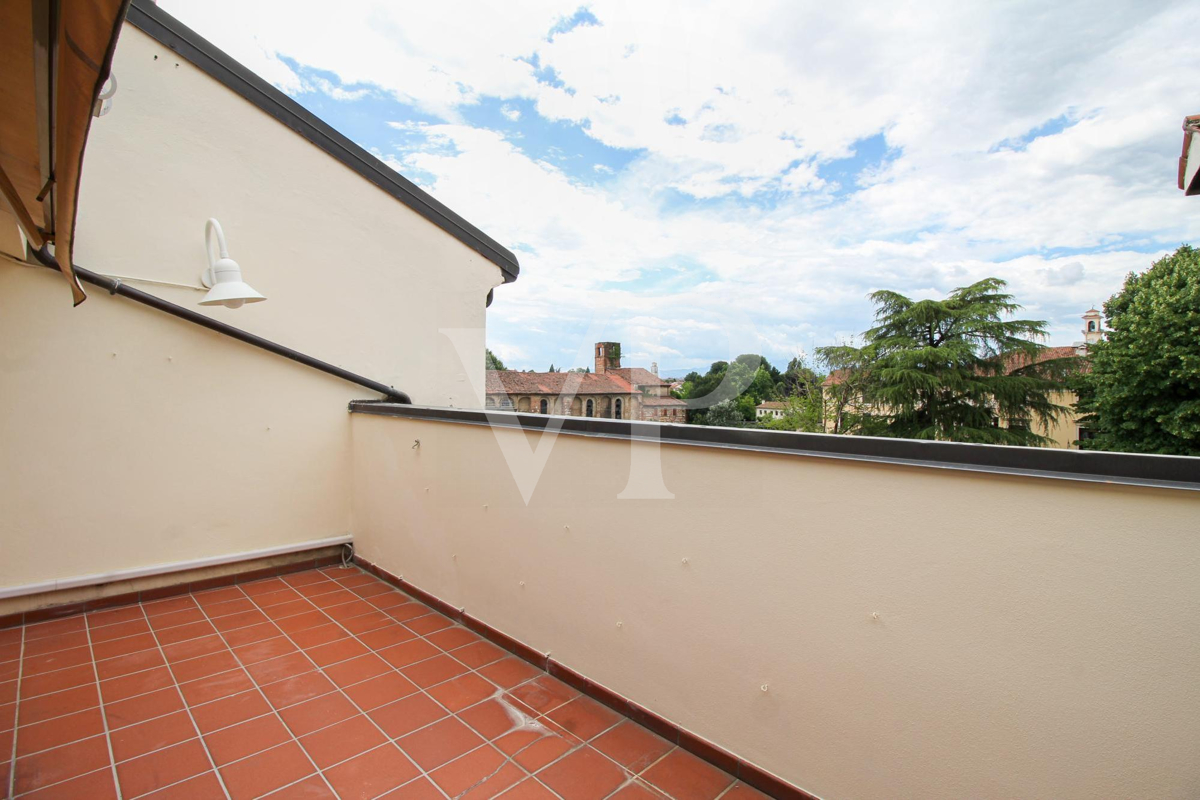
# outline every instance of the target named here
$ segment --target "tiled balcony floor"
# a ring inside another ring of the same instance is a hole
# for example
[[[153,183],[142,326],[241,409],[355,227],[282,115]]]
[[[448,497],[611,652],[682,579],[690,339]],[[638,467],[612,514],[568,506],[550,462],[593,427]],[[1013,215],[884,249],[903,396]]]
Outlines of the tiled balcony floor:
[[[763,795],[622,717],[357,568],[327,568],[0,631],[0,789],[18,797],[107,798],[375,798],[585,798],[749,798]]]

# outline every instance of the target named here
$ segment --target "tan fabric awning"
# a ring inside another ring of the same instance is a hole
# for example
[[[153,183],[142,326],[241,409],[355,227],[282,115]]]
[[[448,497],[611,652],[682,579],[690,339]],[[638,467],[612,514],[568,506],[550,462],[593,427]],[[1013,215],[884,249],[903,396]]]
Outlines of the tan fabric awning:
[[[117,37],[129,0],[8,0],[0,5],[0,141],[0,227],[16,223],[35,250],[52,242],[59,267],[69,282],[76,306],[86,298],[72,267],[73,239],[78,191],[84,149],[96,99],[108,75]],[[0,246],[11,247],[11,228],[0,234]]]

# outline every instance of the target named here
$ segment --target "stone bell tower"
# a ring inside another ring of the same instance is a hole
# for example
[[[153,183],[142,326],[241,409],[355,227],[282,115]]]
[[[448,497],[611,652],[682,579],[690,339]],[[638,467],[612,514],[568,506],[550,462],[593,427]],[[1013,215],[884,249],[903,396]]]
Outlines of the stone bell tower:
[[[1102,325],[1102,320],[1100,312],[1094,308],[1091,308],[1082,317],[1085,323],[1083,332],[1087,345],[1098,342],[1103,338]]]
[[[598,342],[595,346],[595,374],[604,374],[609,370],[621,368],[620,357],[620,343],[614,342]]]

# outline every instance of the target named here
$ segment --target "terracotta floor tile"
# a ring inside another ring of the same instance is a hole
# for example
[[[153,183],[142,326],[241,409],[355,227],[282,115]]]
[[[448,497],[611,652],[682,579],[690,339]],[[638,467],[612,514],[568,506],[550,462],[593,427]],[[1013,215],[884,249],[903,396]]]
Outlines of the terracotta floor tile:
[[[81,665],[92,661],[90,647],[83,646],[23,659],[22,664],[22,670],[23,676],[36,676],[53,671]]]
[[[157,649],[158,643],[152,634],[146,633],[104,642],[94,643],[92,648],[94,657],[97,661],[100,661],[143,651]]]
[[[326,667],[323,672],[337,685],[343,687],[349,686],[379,675],[392,672],[392,668],[375,654],[367,654]]]
[[[98,706],[99,702],[95,686],[84,685],[54,693],[19,701],[19,717],[22,724],[31,724]]]
[[[96,671],[100,681],[131,674],[166,665],[162,655],[155,644],[155,649],[148,649],[126,654],[96,662]],[[115,640],[119,642],[128,640]]]
[[[262,691],[274,708],[281,709],[330,692],[336,688],[326,676],[319,672],[314,671],[261,687]]]
[[[510,694],[518,700],[541,714],[545,714],[580,696],[580,693],[555,678],[548,675],[541,676],[511,690]]]
[[[475,634],[459,625],[441,630],[426,635],[427,640],[444,650],[450,651],[482,640]]]
[[[722,795],[722,800],[766,800],[767,796],[744,783],[739,782]]]
[[[86,615],[86,622],[89,628],[93,628],[139,619],[144,619],[144,613],[141,606],[136,604],[127,606],[91,612]]]
[[[234,648],[233,653],[243,665],[249,665],[292,653],[297,652],[298,648],[285,636],[279,636]]]
[[[351,702],[338,691],[280,710],[279,715],[296,737],[300,737],[332,724],[359,714]]]
[[[70,780],[50,786],[22,796],[22,800],[79,800],[83,798],[87,800],[114,800],[118,797],[111,767],[105,767]]]
[[[388,736],[395,738],[402,736],[447,716],[445,711],[427,696],[417,693],[369,712],[369,716],[381,727]]]
[[[474,705],[492,696],[497,690],[495,686],[475,673],[468,673],[428,689],[428,694],[452,712],[456,712]],[[431,662],[424,662],[408,669],[415,669]]]
[[[367,603],[380,610],[384,610],[410,602],[410,598],[398,592],[382,592],[364,597]]]
[[[150,633],[150,628],[145,619],[132,620],[102,627],[91,630],[90,635],[91,642],[94,644],[135,635]]]
[[[216,618],[211,620],[211,624],[220,631],[226,632],[268,622],[269,620],[261,611],[254,609]]]
[[[165,667],[158,667],[126,675],[100,681],[100,689],[103,700],[106,704],[116,702],[123,699],[169,687],[174,685],[174,679],[169,669]]]
[[[218,767],[274,747],[291,740],[292,736],[274,714],[268,714],[204,735],[204,739],[209,751]]]
[[[44,721],[26,725],[22,724],[17,733],[17,756],[20,757],[94,736],[104,734],[104,720],[99,708],[91,708],[86,710]],[[3,755],[7,759],[9,752]]]
[[[511,753],[513,760],[529,772],[535,772],[558,759],[582,743],[552,734],[544,734],[527,743],[520,740],[513,742],[508,738],[514,735],[510,734],[497,741],[497,746],[507,753]]]
[[[390,671],[371,679],[345,687],[344,691],[350,699],[366,712],[408,696],[417,691],[417,687],[401,675]]]
[[[382,587],[386,589],[391,589],[387,584],[371,575],[356,570],[354,574],[350,574],[336,579],[342,586],[347,588],[369,586]]]
[[[216,620],[217,618],[250,611],[256,611],[260,608],[247,597],[239,597],[239,598],[224,602],[215,604],[204,605],[204,613],[211,620]]]
[[[358,599],[342,604],[324,608],[325,613],[331,618],[340,622],[368,614],[378,613],[375,607],[364,601]]]
[[[439,655],[401,669],[402,673],[420,687],[428,687],[436,685],[467,672],[467,668],[459,662],[447,655]]]
[[[314,671],[315,667],[307,657],[300,651],[248,666],[246,670],[259,686],[268,684],[309,672]]]
[[[716,797],[734,781],[734,777],[677,747],[665,757],[643,772],[640,777],[677,800],[710,800]]]
[[[547,717],[574,735],[585,741],[595,737],[622,721],[623,717],[605,706],[587,697],[580,696],[548,713]]]
[[[398,669],[432,657],[442,652],[435,647],[422,639],[415,639],[378,651],[378,655]]]
[[[356,566],[328,566],[317,570],[322,574],[331,579],[341,581],[365,574]]]
[[[272,709],[257,690],[253,689],[210,702],[190,707],[195,722],[202,733],[209,733],[264,714],[270,713]]]
[[[304,613],[278,620],[275,624],[284,632],[289,634],[319,625],[330,623],[330,618],[319,610],[314,609]]]
[[[116,730],[111,733],[111,741],[114,759],[119,762],[140,756],[155,750],[195,738],[197,734],[190,718],[185,712],[180,711],[169,715],[152,719]]]
[[[429,771],[470,751],[484,742],[481,737],[455,717],[449,717],[397,740],[397,744],[424,770]]]
[[[243,670],[239,669],[210,676],[180,685],[179,689],[188,705],[193,706],[230,696],[254,688],[254,683]]]
[[[281,580],[290,586],[295,587],[321,583],[331,582],[333,580],[319,571],[306,571],[287,575],[281,576]]]
[[[184,705],[177,690],[173,686],[105,705],[104,710],[109,728],[113,730],[122,728],[175,712],[183,711]]]
[[[320,769],[325,769],[384,743],[388,740],[366,716],[359,714],[348,719],[301,738],[300,743]]]
[[[378,800],[444,800],[444,796],[427,778],[419,777],[381,796]]]
[[[664,796],[661,792],[637,781],[631,781],[609,797],[609,800],[661,800]]]
[[[437,613],[432,613],[422,617],[411,619],[404,623],[409,629],[419,634],[424,635],[430,634],[434,632],[452,627],[454,623],[449,619]]]
[[[161,645],[166,645],[215,634],[216,630],[208,621],[200,621],[158,631],[155,634]]]
[[[246,595],[238,588],[233,586],[210,590],[192,595],[198,605],[205,607],[221,603],[244,598]]]
[[[198,606],[190,595],[183,595],[185,596],[174,597],[161,600],[148,602],[143,604],[143,608],[147,617],[153,617],[189,608],[194,608]]]
[[[321,775],[314,775],[296,783],[292,784],[269,795],[270,800],[337,800],[337,797],[329,787]]]
[[[178,682],[184,683],[228,671],[238,669],[240,665],[232,653],[227,651],[223,651],[192,659],[173,663],[169,667]]]
[[[54,749],[16,759],[14,773],[14,788],[17,795],[101,769],[109,764],[108,746],[105,737],[101,735]]]
[[[244,594],[252,598],[280,591],[287,591],[291,589],[280,577],[272,577],[241,584],[240,587]]]
[[[224,640],[218,635],[211,635],[178,643],[163,646],[162,650],[167,662],[172,663],[224,651],[229,649]]]
[[[17,703],[14,702],[0,704],[0,732],[11,731],[15,725]],[[0,747],[0,761],[6,757],[3,754],[7,751]],[[9,744],[12,744],[10,739]]]
[[[304,649],[314,647],[349,638],[350,634],[336,623],[327,622],[322,624],[288,634],[291,641],[299,647]]]
[[[258,797],[268,792],[299,780],[315,771],[311,763],[297,743],[289,742],[220,768],[221,774],[232,800],[240,800]]]
[[[209,771],[145,796],[142,800],[225,800],[226,796],[216,773]]]
[[[372,649],[378,651],[401,643],[416,640],[417,636],[402,625],[389,620],[389,624],[358,636],[359,640]]]
[[[26,699],[95,682],[95,671],[90,663],[79,666],[48,673],[40,676],[22,676],[21,685],[21,696]],[[13,681],[13,687],[17,686]]]
[[[313,606],[308,600],[296,594],[295,598],[278,604],[262,607],[262,612],[268,619],[276,621],[313,611]]]
[[[300,590],[301,594],[306,594],[310,602],[319,608],[325,609],[351,602],[362,602],[357,596],[350,592],[340,588],[333,591],[314,594],[307,594],[304,590]]]
[[[523,722],[514,716],[503,703],[495,699],[490,699],[458,712],[457,716],[488,740],[495,739],[519,726]]]
[[[476,670],[481,674],[502,688],[509,689],[543,673],[525,661],[514,657],[508,657],[482,667]],[[454,657],[458,657],[457,651]]]
[[[223,637],[231,648],[245,645],[279,636],[282,631],[273,623],[268,622],[224,632]]]
[[[350,632],[356,635],[372,631],[384,627],[396,624],[391,618],[380,612],[375,611],[358,616],[339,620],[342,626]]]
[[[319,667],[324,667],[363,655],[369,652],[365,646],[353,639],[344,639],[305,650],[311,660]]]
[[[457,797],[470,789],[469,798],[488,798],[496,796],[527,777],[527,773],[510,763],[506,763],[506,757],[490,746],[484,745],[431,772],[429,777],[451,797]]]
[[[534,778],[528,778],[500,796],[506,800],[557,800],[557,796]]]
[[[307,602],[304,597],[290,588],[285,588],[281,590],[254,596],[252,600],[255,605],[266,613],[268,609],[286,604]]]
[[[154,616],[148,618],[149,625],[154,631],[159,632],[168,628],[205,621],[205,614],[199,607],[193,606],[179,610]]]
[[[627,773],[618,766],[588,746],[584,746],[546,767],[537,774],[538,779],[567,800],[601,800],[620,786],[627,780]]]
[[[87,630],[82,630],[49,636],[24,643],[24,657],[29,658],[62,650],[88,646],[89,642]],[[16,652],[20,652],[19,646]]]
[[[407,782],[420,775],[417,769],[393,744],[386,744],[324,771],[324,775],[342,800],[366,800]]]
[[[429,607],[417,602],[410,601],[383,610],[387,615],[400,622],[404,622],[430,613]]]
[[[85,616],[75,616],[69,618],[38,623],[25,626],[24,638],[27,643],[44,637],[84,630],[86,626]]]
[[[634,722],[626,720],[595,739],[590,745],[635,773],[639,773],[673,748],[672,744]]]
[[[22,650],[22,644],[19,640],[6,644],[0,644],[0,663],[7,663],[20,659]]]
[[[488,642],[480,640],[474,643],[455,649],[453,654],[455,658],[474,670],[497,661],[508,655],[506,651]],[[443,632],[439,632],[431,635],[430,640],[436,642],[434,638]]]
[[[134,798],[152,791],[212,769],[212,765],[199,739],[193,739],[182,744],[156,751],[120,764],[116,765],[116,778],[121,784],[121,795],[127,798]]]

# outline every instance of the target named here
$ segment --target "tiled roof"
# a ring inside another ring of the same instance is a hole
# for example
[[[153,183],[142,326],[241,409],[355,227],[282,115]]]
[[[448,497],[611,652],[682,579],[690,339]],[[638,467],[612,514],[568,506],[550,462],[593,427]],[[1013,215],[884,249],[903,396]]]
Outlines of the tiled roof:
[[[633,394],[634,390],[628,381],[619,375],[569,372],[541,373],[529,373],[509,370],[497,371],[486,372],[486,394],[506,394],[510,395],[531,394],[554,395],[573,394],[577,395],[600,394]]]
[[[649,371],[642,368],[632,367],[634,368],[620,368],[606,371],[606,374],[615,374],[620,376],[634,386],[658,386],[669,385],[657,375]]]
[[[786,404],[780,401],[764,401],[756,406],[756,408],[763,409],[782,409],[786,407]]]
[[[677,407],[687,407],[686,401],[671,397],[659,397],[651,396],[642,398],[641,402],[643,406],[658,407],[668,406]]]

